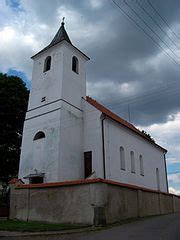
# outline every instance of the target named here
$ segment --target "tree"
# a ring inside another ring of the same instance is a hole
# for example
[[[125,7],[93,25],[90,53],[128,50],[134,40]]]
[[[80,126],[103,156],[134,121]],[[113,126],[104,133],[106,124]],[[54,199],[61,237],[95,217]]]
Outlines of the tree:
[[[152,136],[148,133],[146,131],[142,130],[142,132],[148,139],[149,137],[149,140],[155,143],[155,141]]]
[[[9,178],[17,176],[19,163],[21,142],[22,138],[23,122],[24,124],[25,114],[27,107],[29,91],[27,89],[23,81],[19,77],[13,76],[8,76],[5,74],[0,73],[0,177],[8,180]]]

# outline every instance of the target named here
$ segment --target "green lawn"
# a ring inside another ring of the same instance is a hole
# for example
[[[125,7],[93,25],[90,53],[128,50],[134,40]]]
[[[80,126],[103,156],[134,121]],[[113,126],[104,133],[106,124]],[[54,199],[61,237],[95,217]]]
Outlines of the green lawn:
[[[70,229],[74,229],[84,227],[88,226],[87,225],[73,224],[53,224],[38,222],[29,222],[13,220],[1,220],[0,223],[0,230],[15,231],[27,231],[31,232],[44,231],[56,231]]]

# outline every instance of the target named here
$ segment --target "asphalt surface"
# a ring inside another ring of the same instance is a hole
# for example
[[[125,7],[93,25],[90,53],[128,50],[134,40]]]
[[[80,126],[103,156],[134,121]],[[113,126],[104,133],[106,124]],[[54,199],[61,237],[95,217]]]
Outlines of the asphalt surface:
[[[29,240],[31,239],[36,240],[93,240],[149,240],[180,240],[180,214],[173,214],[169,215],[161,216],[144,219],[126,224],[118,226],[114,226],[111,228],[107,228],[103,230],[97,231],[85,232],[81,233],[65,234],[61,235],[61,233],[54,235],[35,236],[27,237],[29,236],[23,237],[3,237],[0,239],[11,240],[20,240],[18,239]]]

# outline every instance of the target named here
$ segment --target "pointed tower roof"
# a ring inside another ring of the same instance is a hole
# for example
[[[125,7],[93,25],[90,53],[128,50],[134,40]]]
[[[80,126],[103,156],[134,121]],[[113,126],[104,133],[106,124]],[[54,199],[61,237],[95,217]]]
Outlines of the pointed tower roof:
[[[51,42],[48,46],[49,47],[50,47],[64,40],[65,40],[71,44],[72,46],[72,44],[66,31],[64,27],[64,23],[65,24],[63,21],[61,24],[61,26],[55,36]]]
[[[64,24],[65,26],[64,19],[63,17],[63,22],[62,20],[61,25],[58,31],[53,39],[48,46],[43,49],[33,56],[30,58],[33,58],[43,52],[57,44],[63,41],[64,41],[68,42],[71,46],[77,50],[82,54],[89,60],[90,58],[87,56],[72,44],[68,35],[65,29]]]
[[[62,20],[61,25],[58,31],[53,39],[48,46],[43,49],[39,52],[33,56],[32,57],[32,58],[43,52],[53,46],[59,43],[64,40],[68,42],[68,43],[72,45],[72,44],[68,35],[64,27],[65,23],[64,22],[64,18],[63,21]]]

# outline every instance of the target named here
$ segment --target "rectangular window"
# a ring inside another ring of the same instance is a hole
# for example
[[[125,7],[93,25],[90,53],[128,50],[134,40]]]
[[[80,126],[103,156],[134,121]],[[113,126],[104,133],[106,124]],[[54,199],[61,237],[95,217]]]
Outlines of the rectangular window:
[[[89,152],[84,152],[84,172],[85,178],[89,177],[91,175],[92,171],[92,151],[87,151]]]

